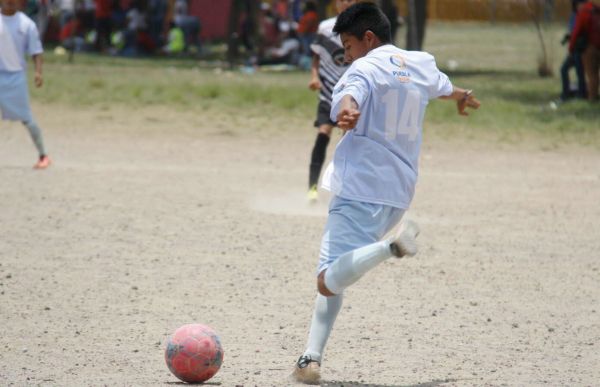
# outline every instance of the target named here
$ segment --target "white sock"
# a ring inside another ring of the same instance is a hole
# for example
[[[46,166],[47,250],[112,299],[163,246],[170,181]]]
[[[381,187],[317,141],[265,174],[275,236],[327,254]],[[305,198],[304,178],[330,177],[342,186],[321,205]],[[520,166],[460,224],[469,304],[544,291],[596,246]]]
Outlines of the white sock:
[[[389,240],[384,240],[360,248],[349,252],[342,255],[328,267],[325,273],[324,279],[326,287],[334,294],[341,294],[346,288],[354,283],[359,279],[367,272],[385,260],[392,256]]]
[[[25,122],[24,120],[23,123],[27,128],[40,156],[46,155],[46,153],[43,142],[41,131],[37,125],[34,120]]]
[[[330,297],[326,297],[320,294],[316,297],[315,305],[308,338],[307,347],[304,356],[310,356],[311,359],[321,362],[323,352],[336,318],[342,306],[343,296],[342,294]]]

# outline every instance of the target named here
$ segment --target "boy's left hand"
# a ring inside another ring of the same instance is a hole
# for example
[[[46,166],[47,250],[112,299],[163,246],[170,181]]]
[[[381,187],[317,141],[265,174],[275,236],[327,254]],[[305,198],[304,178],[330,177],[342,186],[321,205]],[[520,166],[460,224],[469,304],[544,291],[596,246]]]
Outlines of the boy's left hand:
[[[43,85],[43,77],[41,73],[36,71],[34,79],[35,86],[39,88],[40,87]]]
[[[466,109],[468,107],[470,108],[477,109],[480,107],[480,103],[473,95],[471,90],[469,90],[465,92],[465,96],[459,100],[457,102],[457,107],[459,115],[468,116],[468,112],[467,114]]]

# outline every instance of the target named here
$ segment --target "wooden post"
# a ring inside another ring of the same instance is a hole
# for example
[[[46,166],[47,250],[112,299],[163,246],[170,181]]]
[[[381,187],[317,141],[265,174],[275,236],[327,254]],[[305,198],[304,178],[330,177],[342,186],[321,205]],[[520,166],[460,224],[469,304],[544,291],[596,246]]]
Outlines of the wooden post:
[[[490,0],[490,22],[493,24],[497,23],[496,22],[497,5],[497,1],[495,0]]]
[[[319,17],[320,20],[323,20],[327,18],[327,7],[330,1],[331,0],[318,0],[317,3],[317,10]]]
[[[407,0],[408,11],[407,20],[407,39],[406,44],[407,50],[416,50],[418,46],[417,30],[416,13],[416,7],[415,0]]]
[[[422,50],[422,47],[425,33],[425,29],[427,14],[427,0],[407,0],[408,10],[407,35],[407,43],[406,41],[407,50]]]
[[[239,55],[239,38],[238,33],[239,21],[241,10],[242,5],[240,0],[231,0],[232,3],[229,16],[228,31],[228,37],[227,35],[228,42],[227,59],[229,63],[230,68],[233,69],[237,64],[238,59]]]

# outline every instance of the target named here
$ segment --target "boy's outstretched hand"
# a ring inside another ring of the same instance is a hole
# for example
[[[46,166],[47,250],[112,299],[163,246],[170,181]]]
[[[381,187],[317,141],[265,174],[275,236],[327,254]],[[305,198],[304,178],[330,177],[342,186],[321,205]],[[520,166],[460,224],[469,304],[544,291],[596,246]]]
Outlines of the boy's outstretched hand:
[[[40,88],[43,84],[42,68],[43,64],[43,58],[42,54],[36,54],[32,56],[32,57],[35,67],[34,82],[36,87]]]
[[[360,116],[360,111],[356,109],[352,108],[346,108],[339,111],[337,118],[337,126],[344,130],[348,130],[353,129],[356,125]]]
[[[466,90],[463,97],[457,100],[457,107],[459,115],[467,116],[469,115],[466,109],[467,107],[475,109],[479,109],[480,103],[473,95],[472,90]]]
[[[455,100],[457,104],[458,113],[463,116],[469,116],[466,110],[467,106],[469,108],[478,109],[481,105],[479,101],[474,97],[472,90],[468,90],[464,89],[454,86],[453,91],[450,95],[440,97],[440,99],[447,100]]]
[[[34,79],[35,86],[39,88],[40,87],[43,85],[43,77],[41,73],[39,72],[35,72]]]
[[[358,105],[351,95],[345,95],[342,99],[340,103],[340,109],[337,115],[337,126],[343,130],[349,130],[353,129],[356,125],[360,117],[360,112],[358,109]]]

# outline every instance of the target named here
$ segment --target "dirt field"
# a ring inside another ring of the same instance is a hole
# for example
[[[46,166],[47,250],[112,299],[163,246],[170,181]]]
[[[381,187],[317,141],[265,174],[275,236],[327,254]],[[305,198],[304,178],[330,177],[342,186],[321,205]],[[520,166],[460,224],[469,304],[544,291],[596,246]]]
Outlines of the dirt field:
[[[0,380],[2,386],[147,386],[179,384],[164,365],[164,347],[169,334],[185,322],[207,323],[220,333],[226,354],[223,367],[209,384],[224,386],[286,386],[288,373],[304,347],[315,294],[314,274],[320,237],[326,216],[326,200],[311,208],[304,200],[309,152],[314,138],[309,119],[230,116],[224,113],[177,112],[165,109],[77,111],[55,106],[33,105],[55,164],[45,172],[31,170],[36,154],[24,128],[16,124],[0,123]],[[600,378],[600,155],[596,149],[568,146],[546,152],[533,143],[513,144],[443,138],[432,131],[425,137],[417,195],[409,215],[421,224],[420,253],[410,260],[385,262],[349,290],[327,349],[323,372],[326,386],[438,386],[597,385]]]

